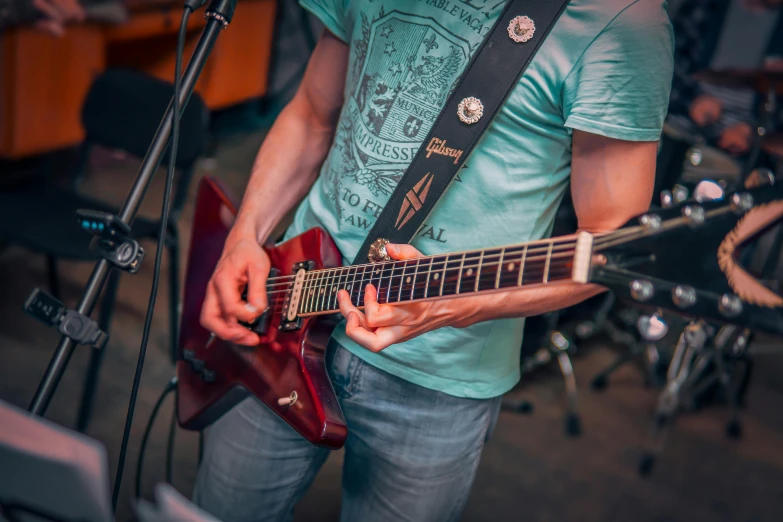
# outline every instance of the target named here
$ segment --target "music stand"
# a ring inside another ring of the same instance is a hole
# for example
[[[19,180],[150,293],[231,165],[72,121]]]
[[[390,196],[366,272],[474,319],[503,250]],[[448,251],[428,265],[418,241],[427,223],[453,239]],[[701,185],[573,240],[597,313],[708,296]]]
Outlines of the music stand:
[[[105,449],[99,442],[56,425],[40,417],[35,417],[24,411],[0,400],[0,490],[0,519],[12,522],[45,521],[72,522],[112,522],[114,518],[111,505],[108,457]]]

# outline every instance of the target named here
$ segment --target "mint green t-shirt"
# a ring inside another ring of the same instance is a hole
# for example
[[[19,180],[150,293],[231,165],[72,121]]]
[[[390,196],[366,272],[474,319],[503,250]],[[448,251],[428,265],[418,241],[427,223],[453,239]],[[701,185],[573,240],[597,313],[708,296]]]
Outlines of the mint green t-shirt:
[[[572,129],[577,129],[622,140],[658,141],[668,103],[673,63],[673,38],[664,0],[572,0],[533,60],[503,108],[411,244],[427,255],[521,243],[549,236],[557,208],[567,188],[570,174]],[[316,183],[298,209],[286,239],[318,225],[328,231],[349,265],[441,110],[454,83],[506,4],[499,0],[300,0],[302,6],[319,18],[332,33],[351,47],[343,105],[334,140]],[[346,337],[343,323],[334,333],[335,339],[370,364],[419,385],[460,397],[489,398],[510,390],[520,379],[519,360],[524,318],[483,322],[464,329],[445,327],[373,354]]]

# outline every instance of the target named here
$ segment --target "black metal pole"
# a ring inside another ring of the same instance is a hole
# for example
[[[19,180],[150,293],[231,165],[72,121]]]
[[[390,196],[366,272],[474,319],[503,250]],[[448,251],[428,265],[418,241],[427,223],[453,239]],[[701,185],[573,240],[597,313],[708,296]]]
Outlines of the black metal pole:
[[[180,95],[180,107],[183,112],[193,91],[197,80],[221,30],[230,23],[237,0],[213,0],[207,9],[205,15],[208,20],[182,79],[182,91]],[[173,123],[173,99],[172,99],[145,157],[129,194],[118,216],[122,222],[131,225],[148,188],[169,144]],[[67,336],[62,336],[28,409],[32,414],[43,416],[60,381],[75,348],[75,342]],[[75,311],[88,316],[91,314],[112,267],[106,259],[100,259],[96,263]]]

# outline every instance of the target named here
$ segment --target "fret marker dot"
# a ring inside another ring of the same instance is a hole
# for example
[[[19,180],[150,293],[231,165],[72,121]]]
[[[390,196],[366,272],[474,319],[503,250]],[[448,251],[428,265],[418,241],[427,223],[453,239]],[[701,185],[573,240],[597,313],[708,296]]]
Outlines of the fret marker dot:
[[[433,275],[434,280],[438,280],[440,276],[439,272],[438,274],[437,272],[435,275],[434,273],[434,277]]]
[[[411,278],[409,275],[406,279],[406,283],[410,283],[411,282]]]
[[[468,276],[471,276],[473,272],[473,269],[469,269],[466,271],[466,275]]]
[[[513,263],[509,263],[508,266],[508,271],[513,271],[515,267],[515,264]]]
[[[337,291],[337,287],[335,287],[337,286],[333,287],[332,291],[335,292]]]
[[[322,288],[320,288],[320,293],[323,293],[324,291],[324,289]]]

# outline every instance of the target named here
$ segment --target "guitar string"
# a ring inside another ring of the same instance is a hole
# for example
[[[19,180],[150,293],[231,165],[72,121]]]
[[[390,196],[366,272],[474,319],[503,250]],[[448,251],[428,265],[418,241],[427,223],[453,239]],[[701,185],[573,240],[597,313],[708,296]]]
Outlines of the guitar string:
[[[333,276],[336,272],[341,272],[341,276],[351,269],[361,270],[363,267],[365,273],[367,267],[372,267],[371,272],[400,268],[401,263],[403,268],[409,263],[413,263],[418,260],[420,265],[426,265],[431,259],[433,267],[448,262],[458,262],[462,260],[462,253],[449,253],[447,254],[439,254],[425,257],[371,264],[347,266],[311,271],[304,276],[311,281],[317,278],[325,279]],[[539,248],[527,249],[523,247],[492,248],[476,252],[497,251],[497,253],[482,256],[466,257],[464,261],[469,262],[480,259],[488,260],[507,256],[520,255],[526,252],[528,256],[540,252],[549,252],[550,248]],[[292,285],[295,275],[267,279],[268,282],[287,278],[287,282],[275,283],[269,286]],[[562,250],[566,245],[560,245],[557,247],[553,246],[551,256],[568,254],[576,250]],[[535,257],[527,257],[528,261]],[[509,259],[510,263],[514,259]]]
[[[392,284],[387,287],[381,286],[381,292],[379,292],[378,303],[383,304],[409,302],[412,300],[386,301],[384,293],[397,292],[399,293],[401,289],[415,291],[423,291],[429,287],[428,283],[424,281],[415,281],[411,283],[394,284],[393,280],[389,280]],[[549,267],[549,276],[553,278],[550,282],[564,281],[560,277],[568,274],[571,268],[558,262]],[[282,312],[282,306],[280,306],[285,300],[282,296],[278,295],[274,300],[272,311],[274,314]],[[357,292],[352,290],[349,294],[352,302],[359,300],[364,294],[363,289],[366,287],[360,287]],[[479,289],[478,291],[510,289],[519,285],[511,285],[505,286],[501,285],[497,287]],[[504,274],[501,279],[504,284],[510,281],[513,282],[518,280],[518,276],[507,277],[512,274]],[[456,282],[460,287],[464,284],[475,284],[475,279],[471,280],[461,281]],[[543,282],[543,276],[540,281],[522,283],[522,286],[533,284],[548,284]],[[329,301],[324,302],[323,306],[331,306],[332,294],[328,296]],[[339,310],[339,308],[329,308],[322,310],[316,310],[313,312],[319,312],[331,310]],[[475,293],[475,290],[467,290],[465,294]],[[319,295],[315,298],[326,298],[328,297]],[[543,272],[543,267],[537,267],[540,268],[539,273]],[[455,282],[449,282],[449,285],[455,284]],[[460,295],[458,294],[447,294],[447,296],[452,295]],[[417,298],[413,300],[419,300],[423,298]],[[492,276],[496,276],[496,271]],[[322,305],[317,305],[318,309]]]
[[[462,259],[458,257],[453,260],[441,261],[433,261],[430,269],[430,264],[426,263],[419,263],[419,267],[423,268],[429,272],[436,272],[460,270],[465,271],[467,270],[488,267],[495,267],[501,264],[501,261],[493,262],[483,262],[479,264],[462,264],[458,266],[447,267],[448,263],[458,263]],[[369,271],[368,282],[377,277],[380,279],[400,276],[403,275],[411,276],[415,275],[405,273],[406,269],[415,269],[417,264],[413,263],[409,265],[397,266],[391,267],[387,266],[378,270]],[[528,269],[528,264],[540,261],[562,259],[571,253],[569,252],[560,252],[551,256],[541,255],[525,257],[523,271]],[[311,283],[315,282],[319,286],[324,286],[327,277],[315,276],[306,279],[305,282]],[[512,259],[503,258],[502,264],[516,264],[518,260],[524,252],[517,252]],[[283,293],[288,293],[288,288],[280,289],[268,290],[266,294]],[[360,275],[358,270],[353,274],[348,274],[347,270],[340,277],[346,276],[354,278],[354,285],[356,282],[356,276]],[[365,280],[364,276],[368,274],[368,270],[361,273],[361,283]],[[472,261],[481,259],[479,256],[465,261]],[[488,256],[483,259],[493,257],[500,258],[500,255]],[[327,286],[332,286],[336,281],[331,281]],[[400,273],[394,273],[398,269],[403,269]],[[286,283],[287,288],[293,285],[291,283]],[[391,271],[390,275],[383,272]],[[417,260],[415,259],[410,260],[411,263]],[[267,285],[268,288],[274,285]],[[495,270],[494,275],[498,274]],[[425,258],[416,258],[420,260]],[[343,267],[347,269],[351,267]]]
[[[485,252],[489,250],[504,250],[508,252],[523,250],[527,248],[529,252],[545,251],[549,249],[549,245],[553,245],[553,250],[572,245],[576,245],[577,241],[573,239],[565,239],[563,240],[542,240],[505,247],[494,247],[451,253],[437,254],[416,259],[426,259],[444,256],[456,257],[466,254]],[[630,239],[635,239],[643,236],[645,231],[643,226],[635,226],[600,235],[594,235],[593,248],[615,246],[618,240],[626,241]],[[359,265],[345,266],[311,271],[307,274],[324,274],[350,268],[375,267],[378,263],[370,263]],[[267,279],[268,282],[286,280],[277,284],[287,284],[297,277],[293,275],[272,277]],[[406,260],[396,260],[383,263],[384,266],[393,265],[406,262]],[[625,237],[636,233],[635,237]],[[494,254],[486,258],[500,255]],[[530,245],[537,245],[531,249]]]

